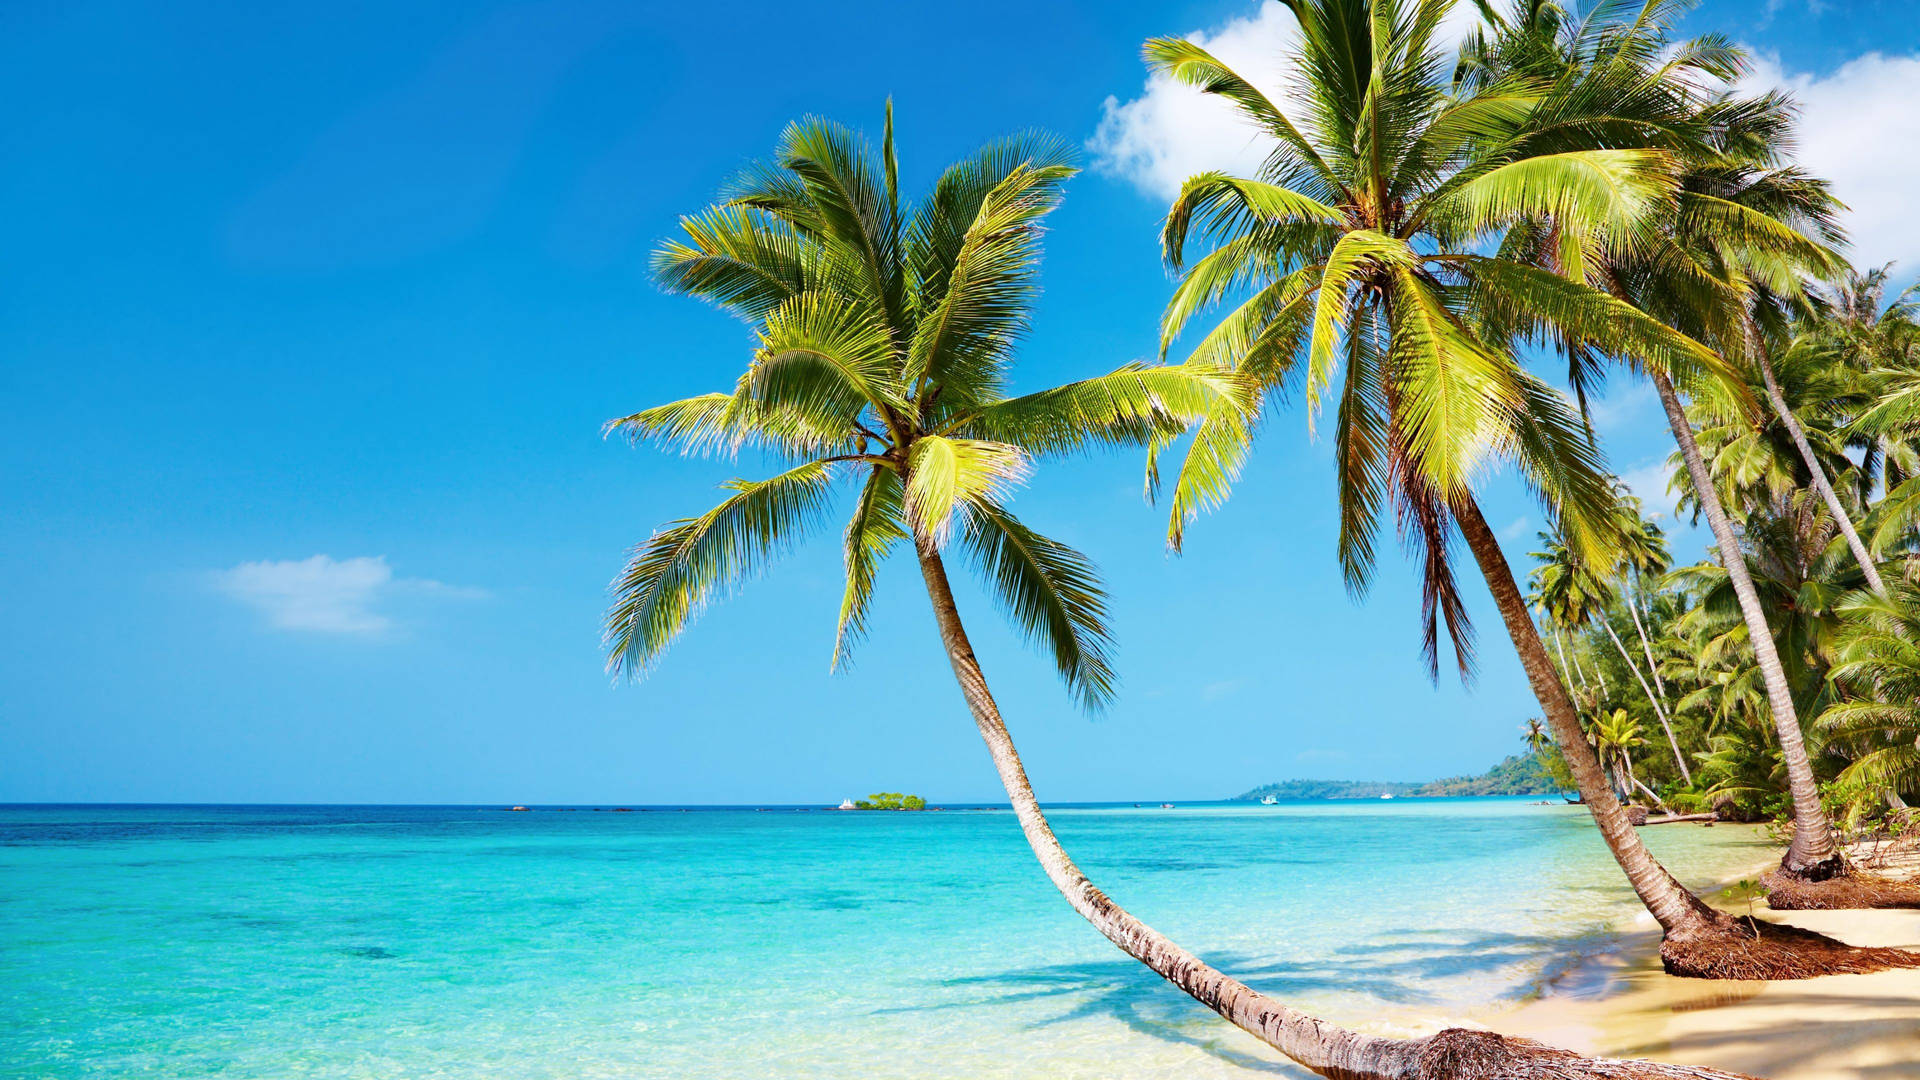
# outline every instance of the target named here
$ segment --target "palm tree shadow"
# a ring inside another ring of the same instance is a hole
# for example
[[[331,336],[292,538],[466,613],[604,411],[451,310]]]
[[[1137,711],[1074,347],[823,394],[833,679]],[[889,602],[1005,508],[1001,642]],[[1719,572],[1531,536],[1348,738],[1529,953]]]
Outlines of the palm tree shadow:
[[[1382,1006],[1448,1009],[1449,999],[1436,992],[1435,981],[1481,976],[1546,956],[1554,957],[1542,979],[1593,951],[1607,939],[1599,935],[1552,936],[1425,930],[1335,949],[1325,961],[1305,962],[1227,953],[1209,955],[1209,961],[1236,978],[1279,1000],[1344,998],[1347,1002],[1331,1020],[1353,1023],[1377,1017]],[[907,1007],[887,1011],[1015,1005],[1059,999],[1068,1007],[1028,1024],[1030,1031],[1088,1020],[1118,1021],[1133,1032],[1168,1043],[1195,1048],[1218,1060],[1254,1072],[1292,1078],[1311,1075],[1225,1027],[1225,1022],[1132,960],[1116,959],[1036,966],[938,981],[942,989],[973,991],[943,1005]],[[1534,994],[1539,980],[1523,983],[1505,995],[1517,999]]]

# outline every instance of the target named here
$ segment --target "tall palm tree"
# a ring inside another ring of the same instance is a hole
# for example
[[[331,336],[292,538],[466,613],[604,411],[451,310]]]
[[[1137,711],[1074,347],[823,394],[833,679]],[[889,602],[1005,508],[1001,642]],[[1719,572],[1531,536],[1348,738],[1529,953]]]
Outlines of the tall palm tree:
[[[1488,1033],[1454,1029],[1421,1039],[1388,1040],[1327,1025],[1225,975],[1136,919],[1090,882],[1064,850],[1043,814],[960,618],[944,559],[955,544],[964,550],[1018,627],[1049,649],[1062,676],[1084,704],[1097,708],[1113,694],[1103,589],[1080,553],[1031,529],[1009,511],[1005,498],[1033,460],[1100,444],[1138,443],[1167,437],[1201,414],[1216,422],[1245,404],[1235,376],[1190,368],[1124,368],[1108,375],[1013,398],[1003,392],[1035,289],[1038,229],[1071,171],[1060,145],[1034,137],[1002,141],[945,170],[916,206],[901,202],[890,112],[879,160],[845,128],[812,120],[789,128],[773,161],[747,172],[727,201],[682,221],[686,238],[660,248],[654,270],[666,289],[710,300],[748,321],[758,339],[750,365],[732,389],[651,408],[611,422],[614,430],[691,450],[726,453],[748,446],[798,464],[764,480],[730,480],[722,502],[698,516],[674,521],[638,546],[616,581],[606,629],[611,668],[630,677],[642,674],[708,599],[756,571],[823,521],[841,476],[858,487],[845,531],[846,584],[834,654],[838,665],[865,633],[876,564],[903,541],[911,544],[954,675],[1034,855],[1067,901],[1114,944],[1220,1015],[1322,1075],[1348,1080],[1513,1075],[1537,1062],[1567,1077],[1730,1077],[1717,1071],[1589,1059]],[[1486,1072],[1456,1069],[1463,1062],[1486,1063]]]
[[[1546,550],[1531,553],[1537,564],[1529,576],[1532,602],[1537,610],[1552,613],[1556,636],[1562,628],[1573,630],[1596,623],[1609,639],[1642,690],[1664,730],[1678,769],[1689,785],[1691,777],[1664,702],[1610,623],[1610,608],[1617,597],[1611,585],[1579,562],[1571,547],[1560,538],[1545,532],[1537,534]],[[1616,561],[1620,565],[1644,555],[1628,543],[1644,542],[1644,533],[1630,532],[1631,524],[1638,522],[1637,514],[1630,519],[1623,514],[1620,548]],[[1633,601],[1629,597],[1626,603],[1631,611]],[[1647,657],[1652,667],[1651,648]]]
[[[1552,241],[1568,224],[1548,213],[1507,237],[1502,248],[1575,277],[1593,280],[1655,318],[1730,357],[1765,364],[1756,346],[1766,294],[1798,286],[1798,274],[1833,266],[1825,244],[1841,238],[1830,217],[1834,204],[1823,183],[1779,161],[1791,135],[1792,103],[1782,94],[1734,97],[1720,90],[1741,71],[1745,57],[1725,39],[1709,38],[1670,47],[1661,0],[1648,0],[1638,13],[1602,6],[1587,20],[1558,20],[1546,34],[1518,26],[1542,5],[1523,5],[1515,21],[1501,26],[1489,71],[1551,72],[1594,89],[1585,107],[1649,133],[1646,137],[1671,151],[1679,190],[1658,229],[1632,234],[1628,243],[1606,242],[1579,249]],[[1741,409],[1756,411],[1744,390],[1682,370],[1637,363],[1653,383],[1736,594],[1762,671],[1789,781],[1795,830],[1779,870],[1788,876],[1818,881],[1847,871],[1821,804],[1798,714],[1729,516],[1712,488],[1709,471],[1685,412],[1680,385],[1693,396],[1731,393]],[[1573,380],[1579,388],[1596,378],[1598,364],[1623,352],[1600,339],[1569,338]],[[1587,131],[1592,146],[1612,145],[1615,128]]]
[[[1666,700],[1667,690],[1653,653],[1651,640],[1642,617],[1641,605],[1651,603],[1644,582],[1649,578],[1657,579],[1667,571],[1671,562],[1664,534],[1660,528],[1642,515],[1640,500],[1622,485],[1615,489],[1621,505],[1622,523],[1619,553],[1619,567],[1626,583],[1627,607],[1662,702]],[[1646,613],[1647,622],[1653,618],[1650,605]]]
[[[1623,801],[1630,799],[1635,788],[1646,795],[1655,805],[1665,809],[1665,802],[1634,775],[1631,751],[1646,744],[1638,723],[1625,709],[1616,709],[1597,717],[1591,735],[1603,768],[1611,768],[1620,787]]]
[[[1593,148],[1596,128],[1628,134],[1589,107],[1598,94],[1583,71],[1545,80],[1520,72],[1456,93],[1433,32],[1450,4],[1404,0],[1290,0],[1300,31],[1290,113],[1195,42],[1156,38],[1145,51],[1160,73],[1228,100],[1274,144],[1258,180],[1209,171],[1187,180],[1169,211],[1162,238],[1166,256],[1183,273],[1162,323],[1169,344],[1195,314],[1237,293],[1251,293],[1200,339],[1185,363],[1202,368],[1230,367],[1268,390],[1299,389],[1311,421],[1344,361],[1334,437],[1341,513],[1338,553],[1350,587],[1363,589],[1371,574],[1378,526],[1389,505],[1422,570],[1425,660],[1437,673],[1439,622],[1445,621],[1463,672],[1471,666],[1466,613],[1454,577],[1449,550],[1456,530],[1472,552],[1580,791],[1618,864],[1665,931],[1663,958],[1675,973],[1802,976],[1861,959],[1828,938],[1807,951],[1716,912],[1686,890],[1646,850],[1605,780],[1496,537],[1478,505],[1472,482],[1492,459],[1512,463],[1540,495],[1563,536],[1601,563],[1617,540],[1615,502],[1596,447],[1568,402],[1513,360],[1513,343],[1523,335],[1583,342],[1662,372],[1733,379],[1716,355],[1615,297],[1524,260],[1483,252],[1506,231],[1546,217],[1557,223],[1559,246],[1578,258],[1645,233],[1675,199],[1672,156],[1658,149]],[[1224,498],[1248,447],[1248,427],[1237,413],[1201,424],[1173,482],[1170,540],[1177,546],[1188,517]],[[1195,234],[1214,242],[1211,251],[1187,265],[1186,246]]]

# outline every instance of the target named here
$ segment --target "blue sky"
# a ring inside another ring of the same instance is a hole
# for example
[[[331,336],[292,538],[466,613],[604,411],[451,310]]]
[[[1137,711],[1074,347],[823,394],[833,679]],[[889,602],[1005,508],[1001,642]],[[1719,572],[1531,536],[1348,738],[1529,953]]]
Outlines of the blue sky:
[[[830,532],[706,614],[645,684],[616,687],[602,669],[598,621],[623,551],[666,519],[705,509],[730,468],[600,440],[607,417],[728,383],[749,351],[740,325],[647,283],[646,251],[795,116],[817,112],[877,131],[883,98],[895,97],[907,187],[993,135],[1034,125],[1088,146],[1089,165],[1052,224],[1042,301],[1020,379],[1033,388],[1150,355],[1168,284],[1153,243],[1167,177],[1245,153],[1245,137],[1145,79],[1137,48],[1148,35],[1201,33],[1259,66],[1285,21],[1254,4],[412,4],[244,5],[33,2],[9,8],[0,53],[6,95],[0,285],[0,651],[0,800],[548,802],[820,802],[886,788],[951,800],[996,798],[998,787],[951,683],[911,565],[888,566],[872,638],[849,673],[827,675],[840,572]],[[1390,557],[1366,603],[1351,603],[1337,578],[1328,458],[1294,411],[1275,417],[1231,505],[1194,528],[1184,557],[1164,554],[1161,514],[1140,500],[1138,458],[1123,455],[1043,469],[1017,503],[1029,521],[1092,553],[1112,585],[1124,687],[1109,715],[1085,718],[975,591],[961,596],[980,651],[1044,799],[1214,798],[1281,777],[1419,778],[1479,770],[1516,748],[1532,702],[1486,601],[1475,592],[1484,663],[1472,690],[1423,678],[1409,571]],[[1904,4],[1716,4],[1689,18],[1760,50],[1755,78],[1788,84],[1808,99],[1808,163],[1834,175],[1859,216],[1862,258],[1920,263],[1920,239],[1901,204],[1917,170],[1920,25]],[[1651,492],[1668,446],[1649,396],[1622,383],[1600,409],[1615,468]],[[1493,480],[1489,511],[1521,558],[1539,522],[1509,479]]]

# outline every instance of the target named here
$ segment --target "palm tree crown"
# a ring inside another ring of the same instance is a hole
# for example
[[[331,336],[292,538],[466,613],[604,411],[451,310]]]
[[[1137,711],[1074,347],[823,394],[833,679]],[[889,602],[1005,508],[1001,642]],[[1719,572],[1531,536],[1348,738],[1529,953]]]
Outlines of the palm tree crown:
[[[1049,649],[1062,676],[1086,706],[1100,707],[1114,690],[1104,592],[1093,568],[1082,554],[1031,529],[1008,510],[1007,497],[1036,459],[1104,443],[1139,443],[1176,434],[1199,414],[1232,416],[1242,395],[1231,376],[1175,368],[1127,366],[1108,375],[1012,398],[1005,389],[1035,293],[1041,224],[1074,171],[1063,143],[1031,134],[998,141],[945,170],[919,204],[901,202],[890,109],[879,155],[849,129],[812,119],[789,127],[773,160],[747,169],[725,200],[682,221],[684,237],[659,248],[653,268],[665,289],[708,299],[750,323],[757,341],[749,364],[732,389],[653,407],[610,422],[608,429],[708,454],[756,448],[792,466],[766,479],[729,481],[725,499],[702,515],[674,521],[637,547],[613,587],[615,602],[605,621],[610,668],[639,675],[715,591],[750,575],[821,522],[843,477],[859,488],[844,530],[846,581],[834,654],[837,667],[865,633],[876,565],[904,538],[940,547],[957,537],[1019,628]]]
[[[1433,33],[1449,4],[1432,0],[1288,0],[1301,28],[1296,77],[1285,109],[1192,41],[1160,38],[1147,44],[1148,61],[1169,76],[1225,98],[1272,140],[1272,151],[1257,179],[1207,172],[1188,179],[1168,213],[1162,240],[1167,259],[1184,272],[1162,322],[1165,349],[1199,312],[1244,295],[1190,351],[1188,366],[1234,368],[1262,388],[1301,390],[1311,419],[1326,395],[1337,400],[1335,438],[1341,518],[1338,555],[1350,587],[1360,591],[1371,577],[1381,516],[1390,505],[1403,538],[1423,568],[1425,655],[1437,671],[1438,622],[1447,623],[1463,673],[1471,666],[1467,622],[1447,557],[1456,505],[1493,459],[1511,462],[1543,498],[1564,534],[1599,557],[1612,544],[1614,499],[1597,450],[1568,401],[1513,360],[1513,345],[1525,339],[1587,342],[1664,370],[1719,370],[1718,357],[1612,296],[1508,251],[1504,237],[1548,220],[1565,265],[1584,265],[1593,250],[1634,247],[1677,194],[1670,155],[1643,143],[1599,148],[1613,122],[1587,108],[1595,94],[1581,70],[1546,77],[1510,72],[1457,87]],[[1172,499],[1171,537],[1177,545],[1186,519],[1223,498],[1246,450],[1239,417],[1230,415],[1216,430],[1203,425],[1182,466]],[[1197,237],[1212,243],[1204,257],[1189,260],[1188,243]]]

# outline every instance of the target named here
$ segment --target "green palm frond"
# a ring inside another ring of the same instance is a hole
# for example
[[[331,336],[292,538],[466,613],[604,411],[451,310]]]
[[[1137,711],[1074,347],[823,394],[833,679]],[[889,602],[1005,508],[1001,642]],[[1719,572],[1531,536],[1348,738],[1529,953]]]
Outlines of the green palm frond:
[[[904,491],[898,474],[887,467],[871,468],[853,516],[846,527],[844,541],[846,580],[831,668],[837,670],[849,662],[853,648],[867,635],[868,615],[876,569],[897,542],[908,537],[903,505]]]
[[[702,516],[673,522],[633,550],[626,566],[613,583],[614,605],[607,615],[605,631],[610,671],[633,676],[644,671],[717,589],[725,589],[763,568],[771,557],[798,541],[824,514],[830,490],[830,465],[811,462],[762,481],[734,480],[722,486],[733,494]]]
[[[664,244],[652,257],[655,278],[667,291],[699,296],[754,322],[810,286],[809,257],[804,239],[786,225],[744,208],[723,206],[681,219],[687,240]]]
[[[1195,42],[1179,38],[1154,38],[1145,43],[1142,53],[1150,68],[1178,82],[1227,99],[1255,125],[1275,138],[1286,154],[1272,162],[1269,169],[1284,178],[1304,173],[1321,182],[1335,198],[1344,193],[1343,186],[1311,142],[1266,95]]]
[[[937,539],[944,539],[955,513],[976,502],[999,500],[1012,487],[1024,481],[1030,470],[1029,457],[1018,447],[1005,443],[927,434],[914,442],[909,460],[905,497],[906,514],[916,528]]]
[[[809,292],[792,298],[767,316],[760,337],[760,345],[743,386],[755,401],[768,408],[789,410],[830,423],[842,417],[848,427],[866,408],[907,410],[907,387],[901,382],[888,327],[877,313],[828,293]]]
[[[1111,702],[1117,680],[1110,660],[1111,640],[1107,622],[1106,596],[1094,567],[1080,552],[1031,530],[993,500],[980,498],[971,505],[961,540],[1009,618],[1032,641],[1051,652],[1061,677],[1089,710],[1100,710]]]
[[[995,391],[1002,379],[1007,352],[1022,332],[1037,285],[1032,272],[1038,260],[1038,221],[1057,204],[1061,185],[1074,171],[1065,165],[1034,168],[1022,165],[987,193],[964,236],[938,296],[920,319],[907,354],[904,378],[909,384],[930,377],[945,387],[949,396],[975,401]]]
[[[942,432],[1015,445],[1030,455],[1059,455],[1081,451],[1090,445],[1141,446],[1160,438],[1174,438],[1217,411],[1248,413],[1253,407],[1252,394],[1244,381],[1232,373],[1185,366],[1148,366],[1135,364],[1105,375],[994,403],[959,416]]]

